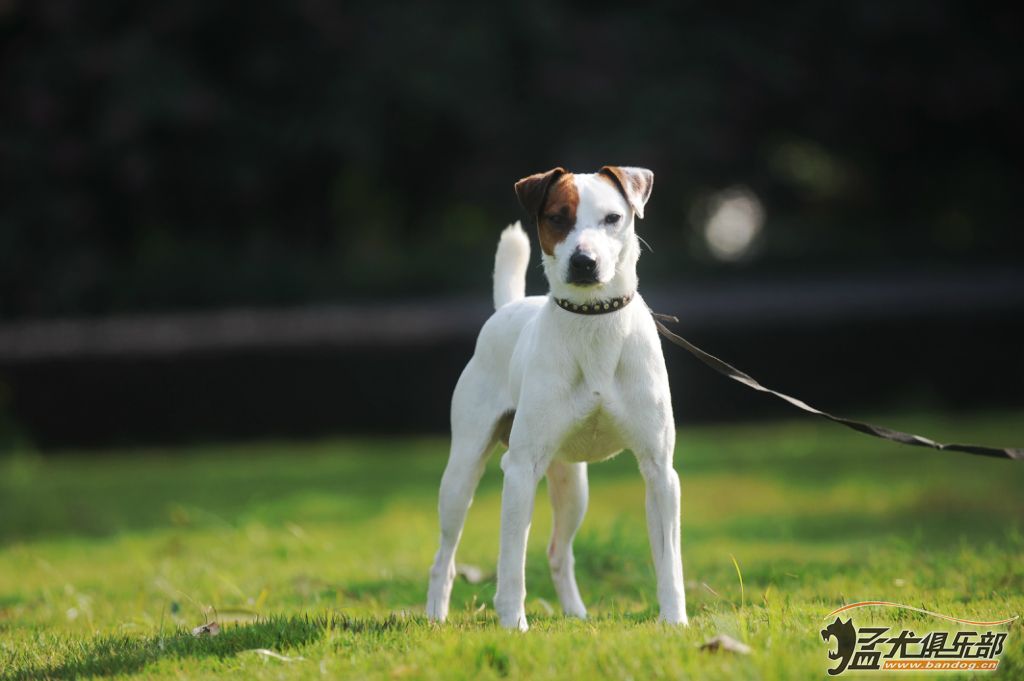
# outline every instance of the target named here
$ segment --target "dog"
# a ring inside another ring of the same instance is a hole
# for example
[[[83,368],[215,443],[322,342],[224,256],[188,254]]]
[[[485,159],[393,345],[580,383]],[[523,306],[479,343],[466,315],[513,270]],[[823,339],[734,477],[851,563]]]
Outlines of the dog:
[[[454,559],[466,515],[489,455],[499,441],[508,447],[500,462],[504,474],[495,608],[501,626],[526,631],[524,555],[539,478],[546,474],[555,523],[547,553],[551,575],[564,614],[580,618],[588,616],[575,579],[572,543],[588,504],[587,464],[610,458],[626,448],[635,453],[646,488],[646,512],[662,622],[687,625],[680,544],[680,487],[673,465],[675,430],[669,384],[659,337],[652,315],[638,292],[636,267],[640,251],[633,223],[642,217],[653,187],[653,172],[643,168],[606,166],[595,174],[573,174],[560,167],[521,179],[514,185],[517,197],[537,229],[549,294],[525,297],[525,277],[530,255],[529,239],[518,222],[502,231],[496,253],[493,288],[495,312],[482,327],[473,355],[458,380],[451,404],[452,443],[439,491],[440,545],[431,569],[426,612],[431,621],[445,621],[456,571]]]

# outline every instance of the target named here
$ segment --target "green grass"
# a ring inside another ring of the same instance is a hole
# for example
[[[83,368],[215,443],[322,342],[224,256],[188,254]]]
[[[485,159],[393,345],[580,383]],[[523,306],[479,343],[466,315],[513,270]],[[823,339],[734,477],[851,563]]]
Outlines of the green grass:
[[[587,622],[561,618],[543,555],[551,520],[545,491],[540,490],[529,547],[527,608],[532,627],[528,634],[508,633],[495,625],[493,577],[478,585],[456,582],[451,623],[437,628],[422,617],[427,573],[436,545],[436,492],[448,445],[442,438],[371,441],[347,440],[117,451],[91,456],[16,454],[0,459],[0,678],[146,677],[293,678],[747,678],[825,678],[824,615],[842,603],[887,599],[974,620],[1024,615],[1024,464],[902,447],[868,439],[822,422],[806,422],[693,428],[680,432],[676,462],[683,488],[683,553],[691,628],[679,629],[657,624],[654,577],[646,539],[642,482],[630,455],[591,467],[591,507],[575,547],[580,586],[592,616]],[[885,421],[937,437],[1019,446],[1024,439],[1024,413],[952,418],[919,416]],[[493,572],[497,551],[501,475],[494,456],[471,511],[458,559]],[[876,609],[855,614],[855,623],[901,624],[921,632],[944,626],[940,620],[906,611]],[[998,678],[1024,678],[1024,625],[1013,623]],[[727,633],[753,647],[750,656],[702,652],[698,644],[717,633]],[[187,631],[211,618],[225,625],[218,637],[194,638]]]

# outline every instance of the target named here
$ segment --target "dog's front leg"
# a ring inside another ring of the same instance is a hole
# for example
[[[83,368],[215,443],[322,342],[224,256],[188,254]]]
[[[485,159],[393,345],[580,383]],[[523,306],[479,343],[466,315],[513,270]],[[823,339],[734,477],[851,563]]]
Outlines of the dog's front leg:
[[[502,626],[527,631],[525,603],[526,597],[526,542],[538,484],[551,462],[558,439],[556,435],[563,430],[563,426],[544,402],[536,398],[530,401],[533,408],[528,411],[521,409],[517,411],[509,439],[509,450],[502,459],[502,470],[506,474],[502,492],[502,528],[501,547],[498,557],[498,590],[495,596],[495,608]]]
[[[640,470],[646,484],[646,507],[649,537],[657,579],[657,590],[661,621],[673,624],[689,624],[686,613],[680,542],[680,488],[678,475],[673,467],[674,430],[666,428],[664,436],[649,448],[640,449],[636,452]]]
[[[495,607],[502,626],[526,631],[528,626],[525,614],[525,567],[526,547],[537,485],[550,457],[530,448],[517,448],[513,436],[509,451],[503,457],[501,462],[504,478],[502,497],[501,532],[495,601]]]

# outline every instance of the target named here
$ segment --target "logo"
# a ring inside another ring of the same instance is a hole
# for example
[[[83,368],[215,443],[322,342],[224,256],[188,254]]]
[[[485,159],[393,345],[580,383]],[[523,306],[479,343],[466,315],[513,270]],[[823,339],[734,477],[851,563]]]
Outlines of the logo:
[[[1019,617],[987,622],[965,620],[910,606],[882,601],[869,601],[847,605],[828,614],[824,619],[836,618],[819,632],[828,649],[828,659],[837,663],[828,669],[828,675],[836,676],[848,670],[859,671],[991,671],[997,670],[1008,632],[986,631],[989,629],[1010,623]],[[902,629],[898,631],[890,627],[856,626],[851,615],[845,622],[837,615],[845,611],[868,606],[895,607],[923,613],[969,627],[955,631],[932,630],[919,634],[914,630]]]

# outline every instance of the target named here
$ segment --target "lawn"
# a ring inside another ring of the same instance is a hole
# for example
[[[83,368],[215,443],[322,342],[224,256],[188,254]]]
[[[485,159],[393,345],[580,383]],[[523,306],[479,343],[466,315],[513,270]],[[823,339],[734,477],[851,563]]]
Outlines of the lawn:
[[[92,675],[155,678],[635,678],[823,678],[828,662],[819,632],[834,607],[866,599],[895,601],[967,619],[990,620],[1024,614],[1024,463],[900,447],[808,419],[794,422],[683,428],[675,460],[682,479],[684,568],[691,626],[684,630],[657,624],[654,576],[648,553],[642,482],[630,455],[591,467],[590,511],[575,545],[580,586],[592,618],[585,622],[561,618],[543,553],[551,523],[546,494],[541,490],[530,539],[527,580],[530,633],[510,633],[496,627],[493,607],[501,476],[494,456],[469,517],[458,560],[484,569],[484,582],[456,582],[452,621],[438,628],[423,618],[427,574],[436,546],[436,489],[447,456],[445,438],[264,443],[39,455],[25,451],[0,458],[0,679],[67,678]],[[1024,442],[1024,412],[968,416],[889,415],[883,422],[937,437],[1018,446]],[[908,611],[876,608],[854,612],[855,621],[902,625],[920,632],[946,627],[942,621]],[[1024,678],[1024,628],[1020,620],[999,631],[1010,631],[998,678]],[[699,644],[720,632],[749,644],[750,655],[702,651]],[[219,636],[193,637],[188,630],[213,619],[222,626]]]

